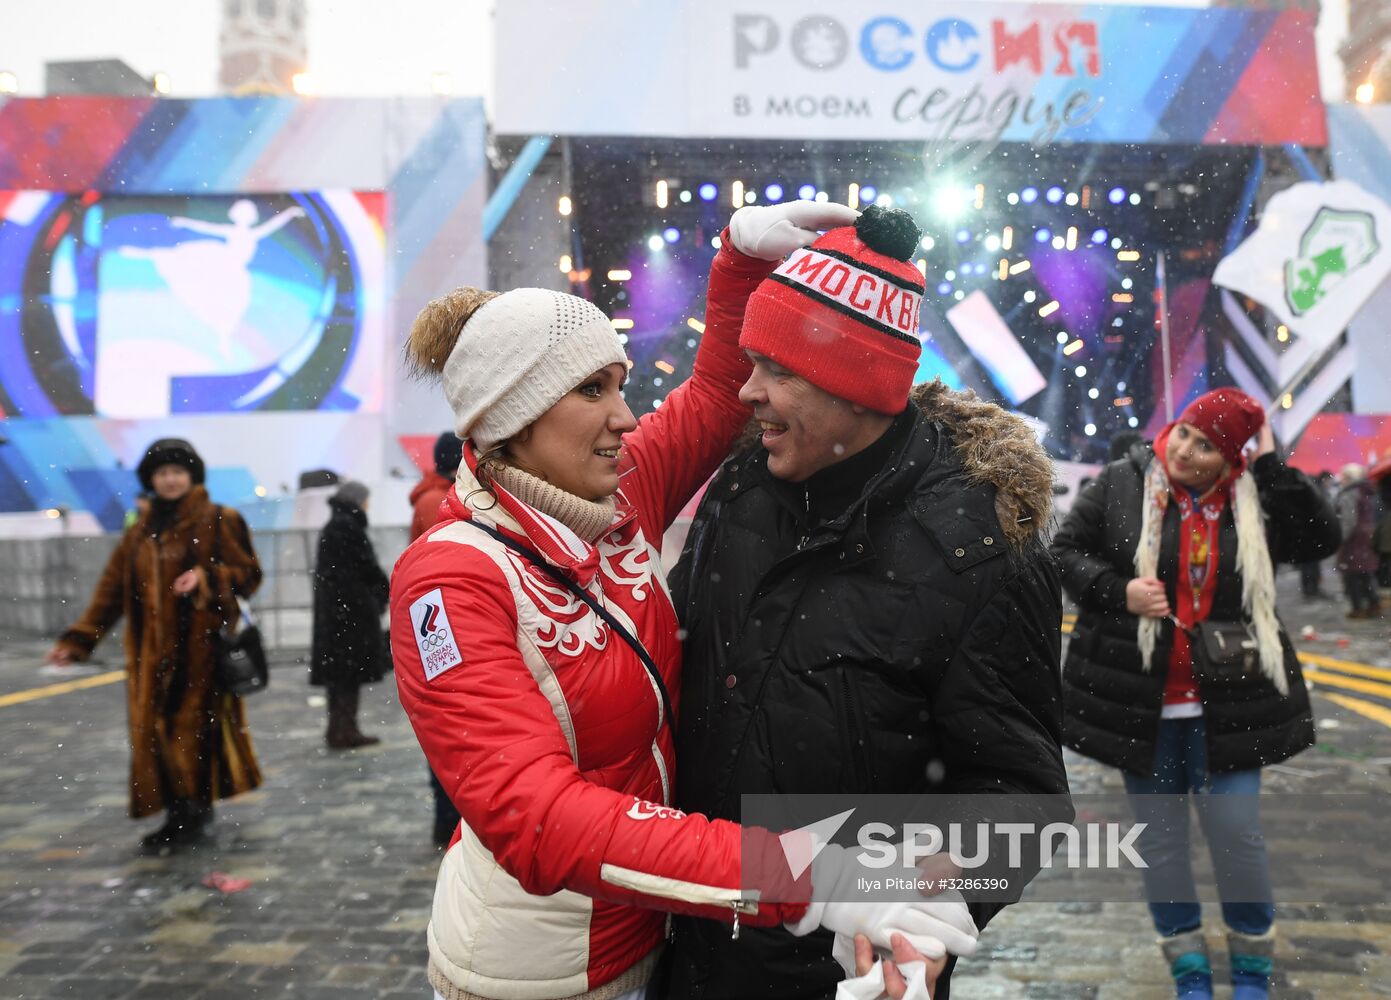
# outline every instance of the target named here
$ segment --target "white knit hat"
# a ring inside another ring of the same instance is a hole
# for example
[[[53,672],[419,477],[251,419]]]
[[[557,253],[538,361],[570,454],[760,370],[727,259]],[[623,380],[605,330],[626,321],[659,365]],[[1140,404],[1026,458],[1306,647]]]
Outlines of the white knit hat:
[[[592,303],[576,296],[538,288],[519,288],[501,294],[479,307],[465,324],[442,370],[444,391],[455,415],[457,436],[472,441],[477,449],[486,450],[504,441],[540,417],[587,376],[613,363],[626,364],[626,355],[610,320]]]

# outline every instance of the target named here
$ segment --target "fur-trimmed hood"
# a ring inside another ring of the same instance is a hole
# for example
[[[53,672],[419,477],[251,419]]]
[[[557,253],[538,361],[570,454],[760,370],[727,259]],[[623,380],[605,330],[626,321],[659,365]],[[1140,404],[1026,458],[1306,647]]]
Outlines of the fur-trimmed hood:
[[[1025,421],[997,405],[980,399],[973,390],[953,391],[939,379],[914,387],[909,400],[928,418],[947,432],[970,480],[991,483],[996,489],[996,513],[1006,540],[1014,549],[1040,537],[1051,519],[1054,475],[1052,462]]]

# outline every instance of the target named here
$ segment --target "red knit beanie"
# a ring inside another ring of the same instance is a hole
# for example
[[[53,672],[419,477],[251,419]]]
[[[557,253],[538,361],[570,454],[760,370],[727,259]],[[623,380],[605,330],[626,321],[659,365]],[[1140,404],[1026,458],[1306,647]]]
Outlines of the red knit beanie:
[[[1187,423],[1202,432],[1233,467],[1243,466],[1241,451],[1243,445],[1263,427],[1266,418],[1261,404],[1251,396],[1235,388],[1227,387],[1211,391],[1193,400],[1181,413],[1177,422]]]
[[[920,358],[919,316],[924,288],[924,277],[908,260],[916,249],[920,231],[906,211],[870,206],[853,225],[830,230],[807,247],[794,251],[754,292],[748,303],[739,346],[768,358],[833,395],[888,415],[904,410]]]

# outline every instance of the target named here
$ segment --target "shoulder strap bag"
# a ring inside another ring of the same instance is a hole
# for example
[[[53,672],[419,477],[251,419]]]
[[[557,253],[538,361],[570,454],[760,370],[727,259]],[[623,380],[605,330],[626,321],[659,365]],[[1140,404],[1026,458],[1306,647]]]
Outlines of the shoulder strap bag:
[[[264,690],[268,685],[269,677],[268,662],[259,628],[236,594],[230,597],[236,606],[236,614],[214,634],[214,673],[218,688],[239,698]],[[217,505],[213,533],[214,542],[213,563],[221,563],[221,523],[223,508]]]

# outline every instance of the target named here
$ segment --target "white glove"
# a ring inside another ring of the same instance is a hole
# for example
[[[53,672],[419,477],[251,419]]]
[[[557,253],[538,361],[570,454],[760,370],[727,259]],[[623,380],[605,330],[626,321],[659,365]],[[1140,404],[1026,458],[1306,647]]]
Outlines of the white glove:
[[[731,240],[735,249],[744,255],[766,260],[779,260],[795,250],[808,245],[816,239],[821,231],[853,224],[861,213],[842,204],[799,200],[774,205],[741,207],[733,215],[729,225]]]
[[[819,900],[811,903],[804,918],[786,927],[800,937],[822,926],[848,938],[864,933],[876,948],[891,950],[890,937],[893,933],[902,933],[914,948],[929,958],[938,959],[948,953],[965,956],[974,953],[978,936],[978,929],[960,893],[954,890],[929,898],[923,897],[915,890],[875,890],[872,900],[855,883],[862,871],[844,849],[836,845],[826,845],[812,864],[812,889]]]

